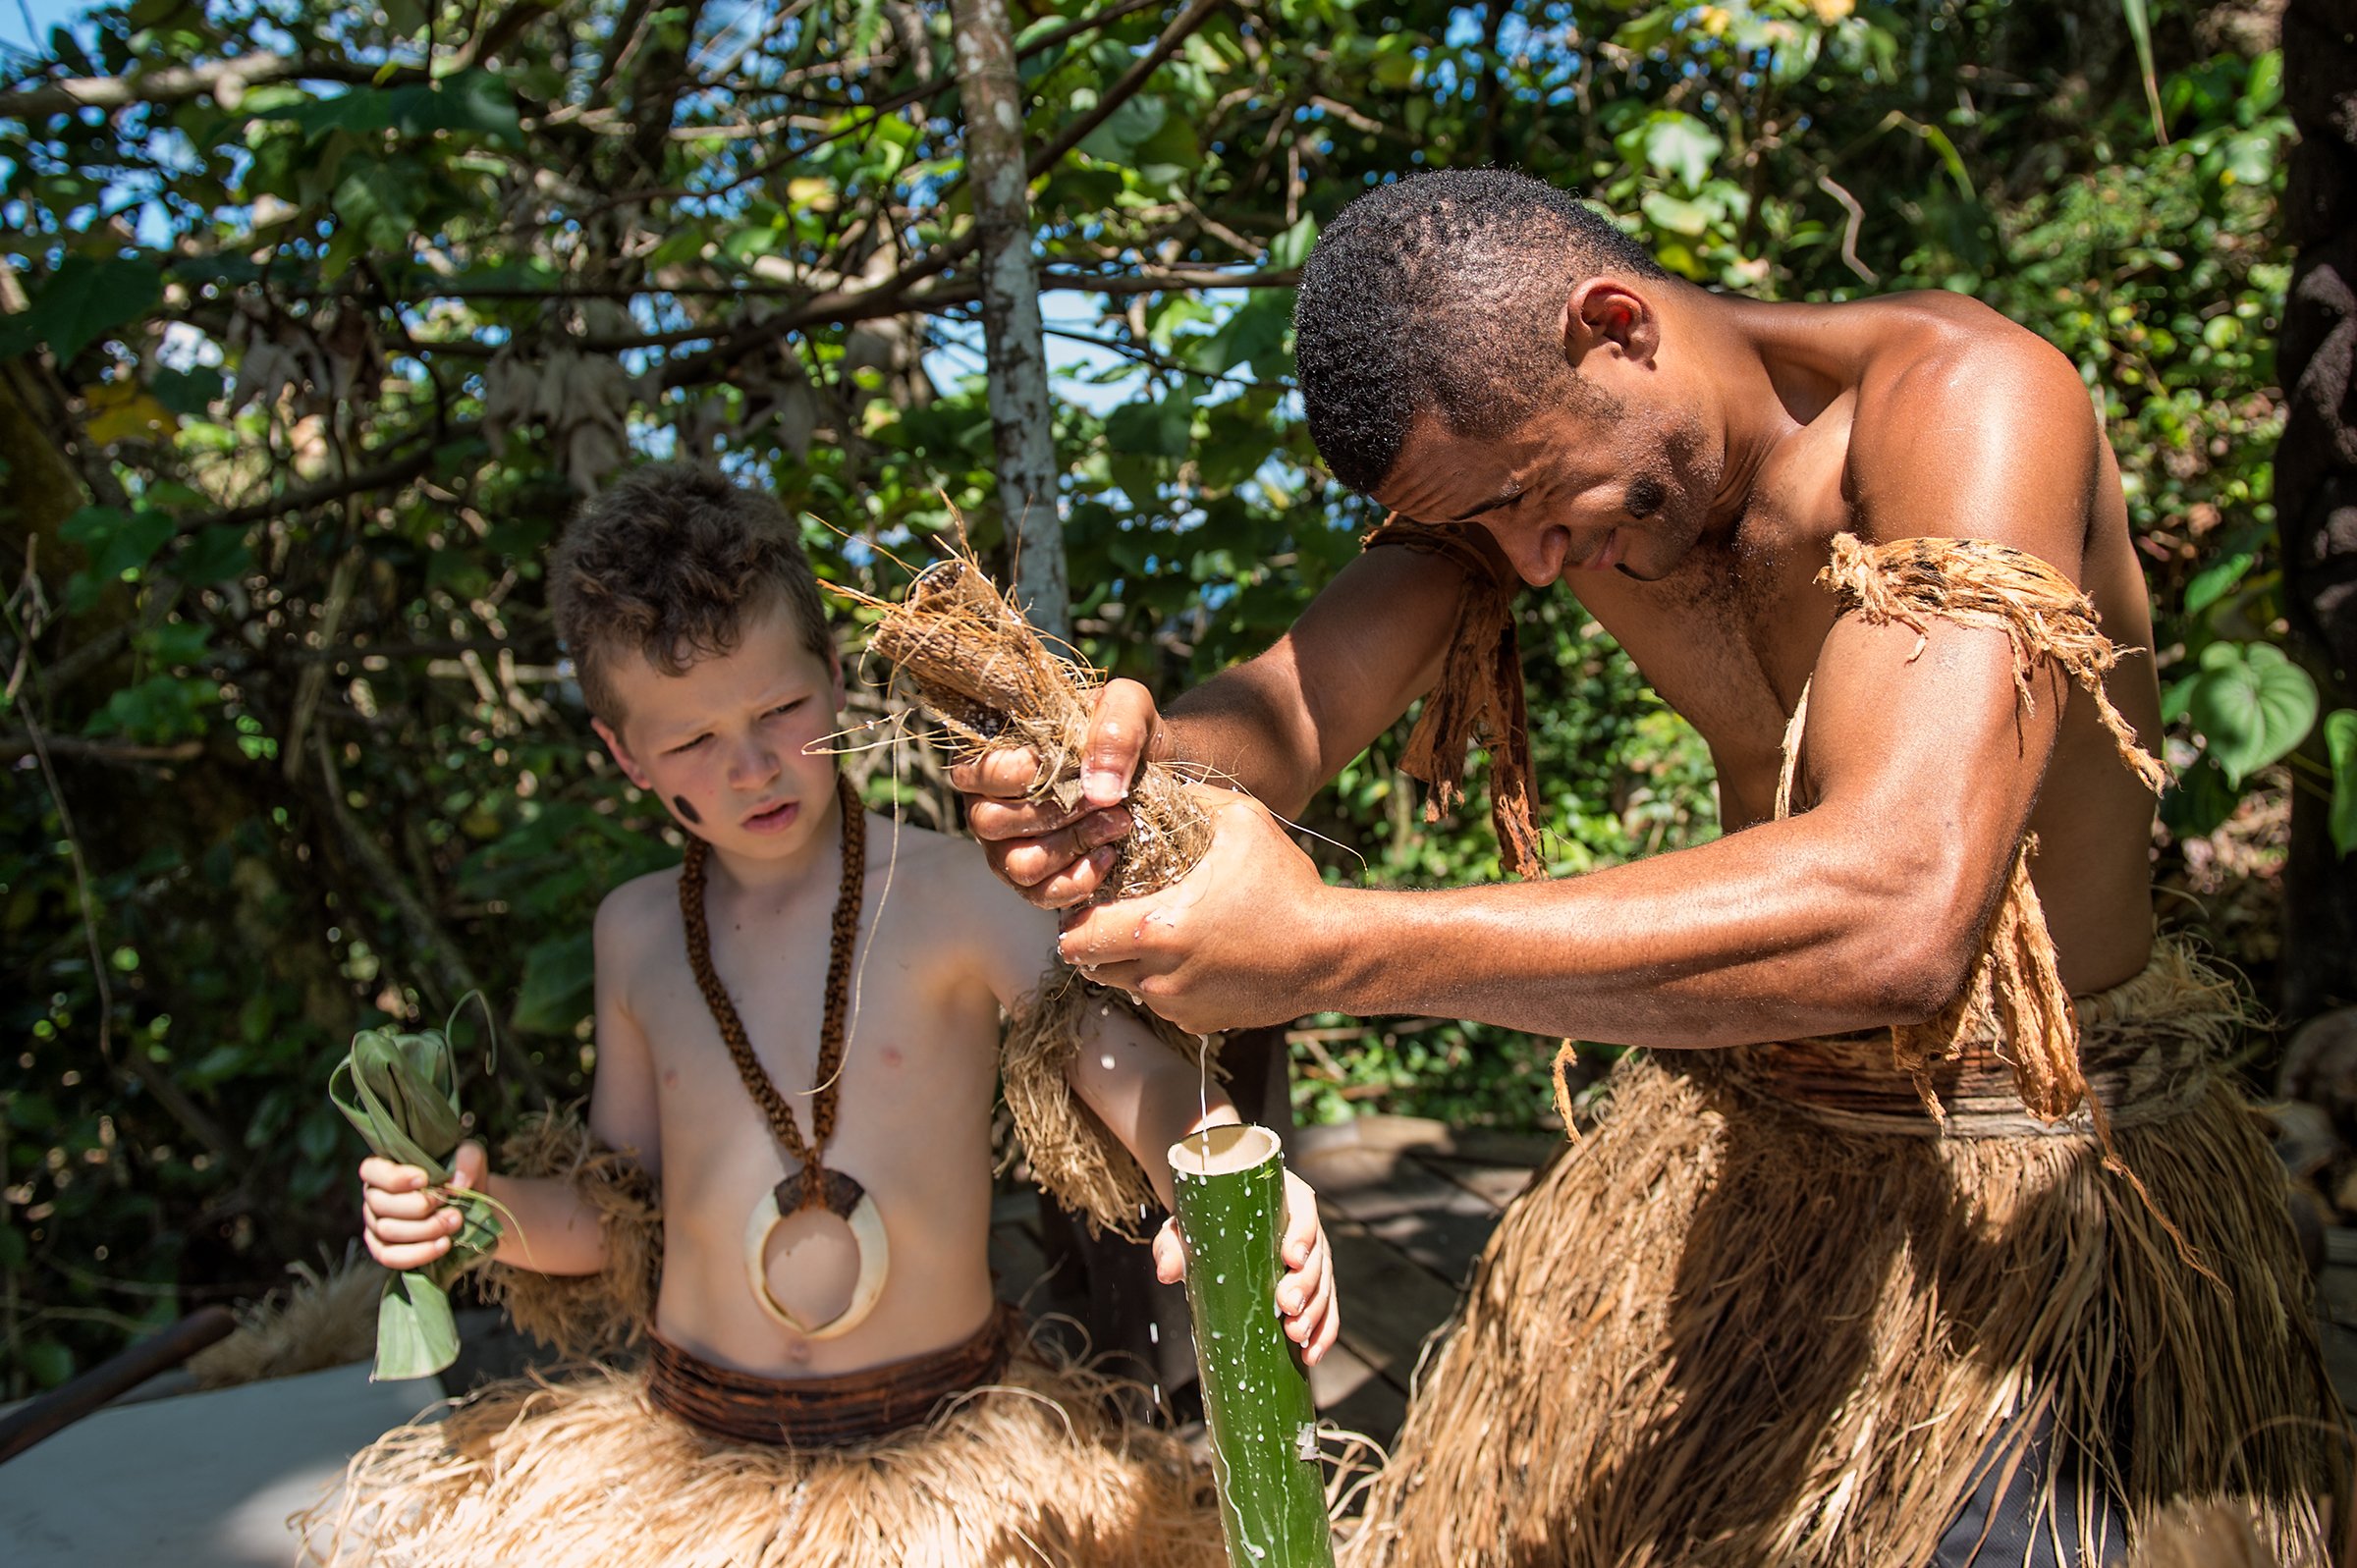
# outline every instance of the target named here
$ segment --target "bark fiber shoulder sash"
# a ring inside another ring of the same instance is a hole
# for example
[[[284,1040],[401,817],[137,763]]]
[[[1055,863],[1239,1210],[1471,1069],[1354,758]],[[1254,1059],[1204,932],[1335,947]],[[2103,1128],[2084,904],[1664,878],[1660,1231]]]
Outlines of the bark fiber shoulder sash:
[[[1453,561],[1463,568],[1464,578],[1441,676],[1413,729],[1399,767],[1429,786],[1424,819],[1431,823],[1462,802],[1466,753],[1471,744],[1481,743],[1491,754],[1492,818],[1502,852],[1516,876],[1544,878],[1545,866],[1531,813],[1533,789],[1526,707],[1512,604],[1517,585],[1499,578],[1491,563],[1459,525],[1418,523],[1394,515],[1362,539],[1362,549],[1401,547]]]
[[[2138,746],[2132,730],[2106,694],[2102,677],[2125,656],[2101,630],[2091,601],[2050,565],[2022,551],[1988,540],[1920,537],[1872,546],[1845,532],[1834,540],[1833,559],[1815,580],[1837,595],[1840,615],[1860,615],[1870,625],[1904,624],[1919,633],[1910,661],[1921,655],[1930,619],[2005,631],[2011,642],[2016,698],[2025,713],[2034,707],[2030,675],[2041,661],[2051,661],[2091,696],[2123,763],[2156,793],[2167,784],[2164,765]],[[2013,854],[2005,891],[1984,928],[1978,955],[1960,991],[1940,1013],[1920,1024],[1891,1028],[1894,1065],[1910,1075],[1926,1108],[1937,1119],[1946,1116],[1926,1070],[1931,1062],[1957,1058],[1972,1039],[2003,1041],[2023,1107],[2040,1121],[2056,1122],[2085,1105],[2108,1152],[2110,1139],[2104,1106],[2088,1092],[2079,1059],[2079,1019],[2058,973],[2054,945],[2027,868],[2037,840],[2027,833]],[[1808,702],[1805,687],[1787,728],[1776,814],[1789,815]]]
[[[1069,1072],[1077,1055],[1089,1010],[1121,1009],[1147,1026],[1163,1044],[1189,1062],[1201,1062],[1210,1082],[1225,1082],[1217,1036],[1192,1037],[1117,992],[1086,982],[1073,971],[1059,967],[1043,975],[1035,991],[1016,1007],[1005,1037],[1001,1062],[1003,1090],[1020,1150],[1036,1182],[1068,1210],[1081,1216],[1093,1235],[1107,1229],[1135,1240],[1141,1235],[1141,1216],[1160,1204],[1141,1166],[1070,1086]]]

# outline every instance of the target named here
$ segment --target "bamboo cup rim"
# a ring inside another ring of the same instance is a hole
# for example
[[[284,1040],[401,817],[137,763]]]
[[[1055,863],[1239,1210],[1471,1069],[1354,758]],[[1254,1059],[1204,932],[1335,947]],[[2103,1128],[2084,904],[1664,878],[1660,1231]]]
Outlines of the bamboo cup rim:
[[[1246,1170],[1280,1155],[1282,1145],[1270,1129],[1250,1124],[1213,1126],[1188,1135],[1170,1147],[1168,1157],[1174,1173],[1199,1177],[1227,1175]]]

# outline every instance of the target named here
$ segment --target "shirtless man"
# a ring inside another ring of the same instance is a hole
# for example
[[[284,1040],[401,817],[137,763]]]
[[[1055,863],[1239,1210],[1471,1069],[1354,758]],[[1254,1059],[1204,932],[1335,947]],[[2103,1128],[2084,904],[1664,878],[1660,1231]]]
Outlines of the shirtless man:
[[[599,1144],[631,1154],[660,1184],[664,1243],[643,1447],[703,1454],[702,1437],[743,1434],[708,1422],[697,1388],[732,1387],[736,1413],[816,1464],[903,1381],[1001,1331],[989,1266],[993,1106],[1003,1023],[1052,967],[1056,921],[1010,893],[967,841],[865,815],[857,914],[847,909],[845,803],[828,738],[838,730],[846,687],[813,576],[784,511],[705,470],[658,465],[619,483],[572,526],[552,569],[552,597],[601,737],[624,772],[695,838],[709,963],[749,1050],[794,1119],[794,1140],[779,1133],[733,1062],[721,1009],[698,985],[678,866],[631,880],[603,900],[594,927],[597,1059],[589,1121]],[[1039,1453],[1002,1451],[1022,1419],[956,1429],[997,1371],[898,1403],[899,1427],[944,1406],[940,1442],[853,1460],[832,1477],[741,1466],[738,1490],[671,1495],[685,1480],[649,1468],[635,1486],[591,1462],[517,1464],[535,1442],[579,1441],[580,1417],[527,1389],[501,1445],[512,1457],[480,1481],[446,1464],[405,1529],[467,1561],[560,1560],[551,1531],[591,1530],[601,1564],[764,1559],[792,1488],[874,1490],[856,1536],[795,1538],[797,1562],[995,1562],[998,1539],[1044,1541],[1079,1562],[1124,1563],[1124,1533],[1156,1518],[1146,1498],[1170,1456],[1124,1438],[1086,1458],[1058,1405],[1094,1404],[1095,1386],[1057,1386],[1018,1346],[1004,1380],[1029,1386],[1045,1439]],[[1237,1120],[1225,1095],[1123,1009],[1092,1007],[1069,1083],[1170,1201],[1169,1147],[1189,1130]],[[602,1211],[569,1178],[489,1173],[480,1144],[460,1152],[457,1178],[504,1206],[498,1263],[548,1275],[595,1275],[609,1261]],[[462,1217],[417,1168],[371,1158],[360,1168],[367,1249],[386,1268],[418,1268],[445,1253]],[[1330,1256],[1308,1188],[1288,1176],[1288,1230],[1275,1309],[1312,1363],[1332,1345],[1338,1325]],[[748,1218],[801,1163],[790,1142],[807,1139],[872,1202],[887,1247],[829,1208],[785,1208],[763,1238],[759,1283],[748,1279]],[[840,1069],[820,1083],[836,927],[852,920]],[[512,1536],[435,1529],[450,1506],[470,1507]],[[694,1502],[693,1539],[644,1525],[673,1501]],[[1216,1559],[1218,1529],[1210,1512],[1175,1521],[1164,1515]],[[1174,1220],[1155,1240],[1165,1281],[1184,1269]],[[881,1294],[862,1300],[863,1267],[883,1262]],[[737,1558],[708,1531],[749,1530]],[[607,1499],[592,1519],[567,1485]],[[1047,1471],[1055,1491],[1021,1496]]]
[[[1969,298],[1933,293],[1835,305],[1759,302],[1680,283],[1592,210],[1533,180],[1490,170],[1430,175],[1371,191],[1327,229],[1300,282],[1296,351],[1310,431],[1335,476],[1404,517],[1451,525],[1526,585],[1572,591],[1713,751],[1725,838],[1579,878],[1412,892],[1327,886],[1281,825],[1437,680],[1464,576],[1438,555],[1376,549],[1343,569],[1277,646],[1158,712],[1141,686],[1116,681],[1099,705],[1078,817],[1023,801],[1024,759],[989,759],[959,779],[1001,874],[1051,908],[1088,897],[1124,824],[1121,788],[1143,750],[1209,763],[1252,794],[1223,808],[1212,852],[1188,880],[1152,897],[1087,908],[1067,921],[1065,954],[1190,1030],[1240,1026],[1324,1010],[1458,1016],[1539,1033],[1663,1049],[1734,1048],[1921,1023],[1960,994],[2024,837],[2063,985],[2082,997],[2136,980],[2156,958],[2147,853],[2154,804],[2084,695],[2039,659],[2020,702],[2006,634],[1943,619],[1874,625],[1816,583],[1842,532],[1874,545],[1925,536],[1995,541],[2034,556],[2083,591],[2121,659],[2104,688],[2147,750],[2161,739],[2150,620],[2113,458],[2076,369],[2051,347]],[[1418,1519],[1417,1477],[1396,1473],[1377,1504],[1401,1561],[1921,1561],[1940,1539],[1920,1499],[1877,1512],[1857,1456],[1826,1447],[1835,1416],[1812,1407],[1796,1418],[1822,1483],[1765,1484],[1756,1472],[1721,1497],[1686,1474],[1680,1498],[1604,1484],[1583,1503],[1580,1479],[1636,1471],[1671,1442],[1717,1462],[1701,1402],[1739,1422],[1730,1393],[1694,1383],[1691,1409],[1658,1388],[1614,1416],[1637,1434],[1532,1460],[1529,1494],[1427,1487],[1456,1519]],[[2220,1486],[2216,1454],[2113,1482],[2084,1518],[2033,1497],[2037,1527],[2094,1562],[2113,1509]],[[1637,1396],[1585,1384],[1554,1358],[1497,1387],[1427,1379],[1420,1404],[1488,1399],[1495,1431],[1543,1417],[1515,1380],[1554,1377],[1566,1403]],[[2229,1426],[2316,1417],[2303,1322],[2269,1344],[2296,1408],[2236,1409]],[[1505,1337],[1571,1344],[1614,1308],[1584,1275],[1558,1320],[1517,1321]],[[1611,1280],[1613,1214],[1579,1234],[1557,1213],[1555,1251],[1603,1246],[1586,1274]],[[2271,1233],[2252,1294],[2293,1303],[2306,1295]],[[1775,809],[1788,722],[1808,698],[1792,815]],[[1660,1358],[1680,1329],[1659,1315],[1627,1325],[1635,1359]],[[1591,1147],[1534,1188],[1621,1177]],[[1886,1367],[1826,1403],[1869,1407],[1902,1372]],[[1801,1279],[1752,1283],[1805,1314],[1826,1310]],[[1965,1468],[1938,1504],[1953,1514],[1988,1475]],[[2147,1434],[2169,1424],[2106,1405],[2100,1418]],[[2018,1350],[2032,1386],[2061,1351]],[[1786,1557],[1813,1528],[1846,1541]],[[1485,1338],[1478,1289],[1459,1340]],[[2088,1466],[2117,1456],[2075,1431]],[[1848,1217],[1892,1199],[1862,1189]],[[1509,1214],[1491,1262],[1519,1239]],[[1902,1422],[1857,1440],[1890,1444]]]

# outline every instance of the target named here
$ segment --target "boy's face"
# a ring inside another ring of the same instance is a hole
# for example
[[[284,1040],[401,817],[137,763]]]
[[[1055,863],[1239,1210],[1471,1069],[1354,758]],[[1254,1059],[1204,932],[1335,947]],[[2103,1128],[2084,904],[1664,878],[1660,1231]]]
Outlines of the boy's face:
[[[594,726],[630,781],[657,795],[682,825],[722,851],[762,860],[791,859],[808,846],[834,800],[836,766],[833,755],[805,750],[835,731],[845,693],[840,664],[806,648],[792,611],[780,606],[747,621],[733,652],[697,661],[680,676],[667,676],[641,657],[618,658],[607,678],[624,717],[617,728],[598,720]]]

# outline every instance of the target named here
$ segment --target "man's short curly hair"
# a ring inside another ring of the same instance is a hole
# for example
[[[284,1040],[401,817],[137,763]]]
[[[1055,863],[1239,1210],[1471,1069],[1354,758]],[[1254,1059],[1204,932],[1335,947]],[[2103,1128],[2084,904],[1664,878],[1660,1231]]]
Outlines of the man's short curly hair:
[[[1335,477],[1356,491],[1371,492],[1388,477],[1419,412],[1436,407],[1452,434],[1490,438],[1509,433],[1546,402],[1577,398],[1592,390],[1564,360],[1558,321],[1567,294],[1581,281],[1606,272],[1663,280],[1669,276],[1645,249],[1573,194],[1509,170],[1439,170],[1376,188],[1347,205],[1322,233],[1300,276],[1295,313],[1297,372],[1312,439]]]
[[[554,549],[548,592],[556,626],[591,712],[611,725],[623,718],[609,677],[612,659],[636,653],[666,675],[678,676],[698,661],[734,650],[746,621],[782,602],[794,616],[805,646],[824,660],[835,650],[818,584],[793,519],[778,502],[702,465],[682,462],[645,465],[605,488],[582,509]]]

